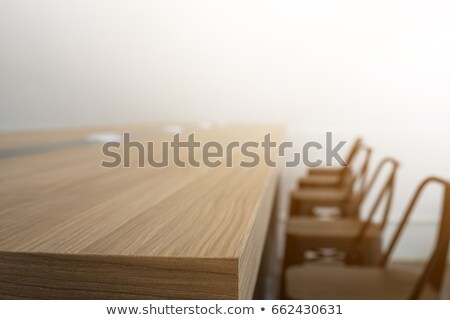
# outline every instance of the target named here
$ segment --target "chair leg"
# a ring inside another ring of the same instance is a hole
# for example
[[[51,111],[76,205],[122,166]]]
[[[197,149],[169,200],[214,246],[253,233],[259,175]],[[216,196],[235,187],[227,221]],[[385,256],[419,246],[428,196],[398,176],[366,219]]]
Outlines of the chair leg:
[[[342,217],[349,218],[358,218],[359,216],[359,207],[352,201],[347,201],[349,202],[342,203],[339,207],[341,211]]]
[[[362,263],[365,265],[377,266],[380,264],[381,258],[381,238],[377,237],[378,238],[369,239],[365,240],[361,245],[361,251]]]
[[[292,265],[295,265],[300,264],[304,262],[304,251],[296,238],[294,237],[287,236],[286,239],[285,249],[284,264],[284,268],[286,268]]]
[[[291,201],[290,216],[300,216],[298,215],[307,216],[312,216],[313,214],[313,208],[314,206],[307,202],[304,202],[298,199],[292,198]]]
[[[293,265],[302,264],[304,261],[304,253],[301,249],[297,240],[295,237],[286,236],[285,249],[285,253],[284,257],[282,270],[281,277],[280,299],[289,299],[285,294],[285,286],[286,276],[285,274],[288,267]]]
[[[352,250],[348,251],[345,259],[345,263],[349,265],[379,266],[381,259],[382,254],[381,251],[381,238],[377,237],[378,238],[367,239],[363,240],[361,244],[356,248]]]

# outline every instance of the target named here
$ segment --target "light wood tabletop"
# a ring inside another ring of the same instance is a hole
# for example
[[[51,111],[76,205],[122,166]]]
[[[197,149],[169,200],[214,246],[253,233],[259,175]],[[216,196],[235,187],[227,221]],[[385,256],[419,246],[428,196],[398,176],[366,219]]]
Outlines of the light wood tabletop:
[[[279,126],[257,125],[195,125],[169,126],[164,124],[117,126],[62,130],[35,131],[0,134],[0,298],[100,299],[250,299],[253,295],[273,207],[278,179],[278,170],[262,163],[252,168],[244,168],[238,165],[244,156],[237,148],[233,149],[233,166],[208,167],[202,163],[199,167],[179,167],[171,163],[165,168],[139,167],[136,149],[131,158],[131,167],[103,168],[100,163],[109,158],[102,154],[102,138],[130,131],[132,140],[141,142],[154,141],[156,156],[162,156],[161,141],[170,141],[177,131],[185,141],[191,132],[199,142],[216,141],[225,146],[232,141],[261,143],[265,134],[270,133],[274,142],[281,139],[282,130]],[[194,156],[201,160],[202,153],[199,147]],[[263,148],[254,148],[255,152],[262,156]],[[187,152],[181,152],[182,159],[188,161]],[[272,159],[276,159],[275,149],[271,150]],[[79,141],[75,144],[64,145],[68,141]]]

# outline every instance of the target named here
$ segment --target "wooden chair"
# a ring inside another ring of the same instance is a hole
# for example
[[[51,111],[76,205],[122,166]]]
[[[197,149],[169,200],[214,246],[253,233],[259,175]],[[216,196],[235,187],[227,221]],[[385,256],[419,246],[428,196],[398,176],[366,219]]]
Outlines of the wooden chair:
[[[308,175],[336,175],[340,174],[344,167],[317,167],[315,168],[310,168],[308,171]],[[348,158],[344,160],[348,166],[352,165],[354,159],[360,150],[362,146],[362,139],[358,138],[353,145],[347,157]]]
[[[291,216],[286,225],[286,242],[285,267],[304,262],[304,255],[307,250],[314,250],[320,257],[321,248],[332,248],[344,254],[346,262],[352,264],[378,264],[381,256],[381,235],[388,219],[392,201],[398,162],[391,158],[385,158],[380,162],[367,186],[356,201],[357,208],[367,199],[384,168],[390,165],[390,171],[382,185],[369,212],[368,218],[364,221],[356,217],[349,217],[326,219],[310,216]],[[382,216],[381,223],[374,223],[374,217],[385,198],[386,202]]]
[[[361,139],[357,139],[346,160],[346,166],[338,167],[326,167],[310,168],[307,175],[298,180],[298,188],[340,188],[344,186],[346,182],[348,182],[347,176],[352,174],[359,175],[361,178],[363,184],[364,182],[368,167],[371,153],[371,149],[363,145]],[[363,164],[356,173],[355,173],[353,164],[355,159],[362,151],[366,151],[365,160]]]
[[[318,184],[314,187],[307,187],[304,185],[298,189],[294,190],[291,194],[291,215],[313,215],[314,208],[321,207],[338,207],[343,216],[349,216],[355,207],[356,201],[359,197],[366,186],[366,177],[371,155],[371,149],[365,146],[366,154],[363,163],[358,173],[354,174],[350,167],[344,167],[339,175],[335,175],[339,183],[331,187],[322,187]],[[317,182],[323,177],[327,177],[326,175],[316,174]]]
[[[421,183],[410,202],[387,250],[377,267],[338,267],[306,265],[289,267],[286,271],[285,278],[285,295],[292,299],[437,299],[440,292],[446,264],[450,233],[450,182],[432,176]],[[430,183],[438,183],[444,185],[444,197],[437,241],[433,253],[421,274],[416,274],[403,270],[389,268],[385,267],[390,257],[423,189]]]

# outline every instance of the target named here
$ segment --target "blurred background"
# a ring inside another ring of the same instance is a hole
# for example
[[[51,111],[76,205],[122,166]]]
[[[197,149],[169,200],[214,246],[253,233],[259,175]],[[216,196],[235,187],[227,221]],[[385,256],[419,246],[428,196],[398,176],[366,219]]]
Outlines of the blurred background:
[[[286,139],[301,145],[309,140],[322,141],[326,131],[332,131],[335,138],[351,141],[359,135],[375,150],[373,164],[386,155],[396,156],[401,162],[390,227],[394,226],[413,190],[420,180],[430,174],[450,177],[450,2],[446,1],[299,1],[287,0],[269,1],[163,0],[141,1],[86,0],[74,1],[40,0],[0,0],[0,131],[48,128],[61,128],[103,124],[161,122],[177,124],[187,122],[210,123],[251,122],[286,124]],[[422,260],[431,243],[430,233],[434,231],[438,208],[437,193],[430,190],[430,194],[422,200],[409,231],[396,252],[397,260]],[[293,168],[283,172],[283,191],[291,189],[305,168]]]

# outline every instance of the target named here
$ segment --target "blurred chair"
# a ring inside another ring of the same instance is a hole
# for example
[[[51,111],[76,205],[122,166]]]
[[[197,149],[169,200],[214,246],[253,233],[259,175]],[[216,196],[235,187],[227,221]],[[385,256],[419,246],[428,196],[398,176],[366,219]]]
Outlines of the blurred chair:
[[[307,175],[298,180],[298,188],[338,188],[343,186],[347,182],[346,175],[353,173],[349,168],[353,168],[354,161],[357,156],[364,148],[364,146],[361,139],[357,139],[352,147],[346,160],[344,160],[347,165],[340,167],[324,167],[310,168]],[[367,171],[368,163],[368,158],[365,164],[361,168],[359,173],[363,179]],[[368,155],[370,159],[370,150]],[[371,149],[366,148],[367,151]]]
[[[338,267],[311,265],[295,266],[287,268],[285,276],[285,295],[292,299],[437,299],[440,293],[446,265],[450,234],[450,182],[432,176],[421,183],[410,202],[387,250],[377,267]],[[444,196],[437,241],[435,245],[433,253],[421,274],[417,274],[406,271],[386,267],[388,261],[424,187],[431,183],[438,183],[444,185]]]
[[[353,172],[352,167],[342,167],[339,174],[330,176],[338,177],[339,183],[331,187],[324,184],[318,184],[314,187],[303,184],[304,180],[299,181],[301,188],[294,190],[291,194],[291,208],[290,215],[314,215],[314,209],[320,207],[332,207],[339,208],[341,216],[351,216],[358,215],[358,210],[357,201],[366,186],[366,177],[371,156],[371,149],[358,143],[358,150],[365,149],[365,156],[358,172]],[[323,174],[316,174],[312,176],[320,178],[328,176]]]
[[[358,207],[365,201],[370,194],[381,173],[386,166],[390,167],[390,171],[385,178],[365,221],[358,218],[349,217],[339,218],[324,218],[309,216],[291,216],[286,225],[286,238],[285,267],[303,262],[306,251],[310,250],[314,251],[316,257],[320,257],[323,249],[329,253],[324,256],[329,257],[330,253],[336,257],[336,253],[341,255],[348,264],[378,264],[381,257],[381,236],[387,221],[391,206],[398,164],[397,160],[390,158],[385,158],[380,162],[367,186],[356,201]],[[380,224],[373,221],[384,198],[386,202]]]

